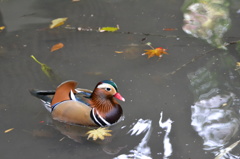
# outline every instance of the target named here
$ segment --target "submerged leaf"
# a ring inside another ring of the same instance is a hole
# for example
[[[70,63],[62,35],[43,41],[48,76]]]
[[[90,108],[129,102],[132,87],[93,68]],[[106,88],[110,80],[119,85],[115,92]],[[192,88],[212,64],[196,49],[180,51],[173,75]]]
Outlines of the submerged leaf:
[[[165,51],[168,50],[161,47],[160,47],[153,49],[149,50],[145,50],[146,52],[141,55],[148,55],[148,58],[150,58],[154,56],[157,56],[161,58],[163,54],[169,54]]]
[[[109,132],[113,131],[111,130],[109,130],[105,128],[99,127],[101,128],[91,130],[86,133],[87,136],[88,134],[88,138],[86,139],[93,138],[94,141],[98,139],[104,140],[105,136],[112,136]]]
[[[118,30],[119,30],[119,26],[115,27],[105,27],[99,28],[99,32],[114,32]]]
[[[52,19],[52,24],[48,27],[51,29],[58,27],[64,24],[65,22],[68,18],[58,18],[53,20]]]
[[[51,52],[58,50],[64,47],[64,44],[63,43],[59,43],[54,45],[51,47]]]
[[[45,75],[52,80],[53,78],[54,80],[54,76],[55,76],[51,68],[45,64],[40,62],[32,55],[31,56],[34,60],[36,62],[41,65],[41,68]]]

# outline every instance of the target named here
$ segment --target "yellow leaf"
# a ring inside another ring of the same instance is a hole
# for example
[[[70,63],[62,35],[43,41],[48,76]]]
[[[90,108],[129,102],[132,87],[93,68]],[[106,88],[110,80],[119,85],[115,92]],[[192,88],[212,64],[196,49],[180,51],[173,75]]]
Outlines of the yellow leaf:
[[[104,140],[105,136],[112,136],[109,132],[113,131],[111,130],[109,130],[105,128],[99,127],[101,128],[91,130],[86,133],[87,136],[88,134],[88,138],[86,139],[93,138],[94,141],[98,139]]]
[[[149,50],[145,50],[146,52],[141,55],[148,55],[148,58],[150,58],[154,56],[157,56],[161,58],[163,54],[169,54],[165,51],[167,50],[161,47],[160,47],[153,49]]]
[[[123,53],[123,51],[115,51],[115,53]]]
[[[64,47],[64,44],[63,43],[59,43],[54,45],[51,47],[51,52],[58,50]]]
[[[7,133],[13,130],[15,128],[12,128],[5,130],[4,133]]]
[[[50,78],[52,80],[56,78],[55,76],[56,76],[50,67],[45,64],[40,62],[32,55],[31,56],[34,60],[36,62],[41,65],[41,68],[45,75],[49,77],[47,78]]]
[[[52,19],[52,24],[48,27],[51,29],[58,27],[64,24],[65,22],[68,18],[58,18],[53,20]]]
[[[234,70],[239,70],[240,68],[240,62],[236,62],[236,69]]]
[[[5,26],[0,26],[0,31],[5,29]]]
[[[105,27],[99,28],[99,32],[114,32],[118,30],[119,30],[119,26],[117,24],[117,27]]]

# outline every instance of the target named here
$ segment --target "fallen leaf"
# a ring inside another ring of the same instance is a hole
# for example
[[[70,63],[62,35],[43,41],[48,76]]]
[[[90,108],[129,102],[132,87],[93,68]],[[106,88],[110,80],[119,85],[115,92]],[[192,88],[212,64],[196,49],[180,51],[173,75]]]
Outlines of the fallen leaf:
[[[64,47],[64,44],[63,43],[59,43],[54,45],[51,47],[51,52],[58,50]]]
[[[165,51],[168,50],[161,47],[160,47],[153,49],[149,50],[145,50],[146,52],[141,55],[148,55],[148,58],[150,58],[154,56],[157,56],[161,58],[163,54],[169,54]]]
[[[240,68],[240,62],[236,62],[236,66],[235,70],[239,70]]]
[[[240,62],[238,62],[237,61],[236,66],[240,67]]]
[[[123,53],[123,51],[115,51],[115,53]]]
[[[68,18],[58,18],[53,20],[52,19],[52,24],[48,27],[51,29],[58,27],[64,24],[65,22]]]
[[[7,133],[13,130],[15,128],[12,128],[5,130],[4,133]]]
[[[0,31],[5,29],[5,26],[0,26]]]
[[[117,27],[105,27],[99,28],[99,32],[114,32],[118,30],[119,30],[119,26],[117,24]]]
[[[99,127],[101,128],[91,130],[86,133],[87,136],[88,134],[88,138],[86,139],[93,138],[94,141],[98,139],[98,138],[102,140],[104,140],[105,136],[112,136],[109,132],[113,131],[111,130],[109,130],[105,128]]]
[[[36,62],[41,65],[41,68],[45,75],[49,77],[47,78],[50,78],[52,81],[55,77],[55,75],[50,67],[45,64],[40,62],[32,55],[31,56],[34,60]]]

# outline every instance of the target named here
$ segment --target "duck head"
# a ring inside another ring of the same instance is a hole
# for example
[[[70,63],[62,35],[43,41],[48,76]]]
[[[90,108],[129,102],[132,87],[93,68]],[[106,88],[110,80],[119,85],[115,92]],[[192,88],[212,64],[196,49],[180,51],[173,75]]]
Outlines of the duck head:
[[[104,80],[100,82],[96,85],[96,86],[93,92],[91,97],[93,101],[94,100],[114,100],[113,97],[114,97],[122,101],[126,101],[125,100],[118,91],[118,89],[116,83],[110,80]]]
[[[110,111],[113,108],[120,107],[120,106],[116,100],[115,101],[114,97],[122,101],[126,101],[125,100],[118,91],[117,84],[110,80],[105,80],[100,82],[96,85],[96,86],[91,96],[91,105],[92,107],[97,109],[99,113],[103,115]]]

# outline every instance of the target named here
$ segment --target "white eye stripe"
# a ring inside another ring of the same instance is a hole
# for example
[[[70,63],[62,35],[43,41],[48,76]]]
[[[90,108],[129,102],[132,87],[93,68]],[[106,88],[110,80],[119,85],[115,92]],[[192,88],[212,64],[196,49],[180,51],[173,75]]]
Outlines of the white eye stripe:
[[[97,88],[114,88],[109,84],[103,83],[99,85],[98,84]]]

